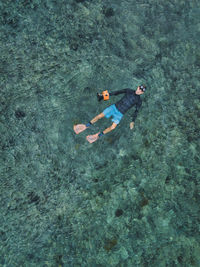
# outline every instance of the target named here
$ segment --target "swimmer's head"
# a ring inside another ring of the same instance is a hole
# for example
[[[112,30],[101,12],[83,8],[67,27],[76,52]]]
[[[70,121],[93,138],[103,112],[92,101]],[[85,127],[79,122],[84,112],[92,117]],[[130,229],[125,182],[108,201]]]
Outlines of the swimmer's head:
[[[142,85],[138,86],[138,87],[135,93],[139,95],[143,94],[146,90],[146,86],[145,85]]]

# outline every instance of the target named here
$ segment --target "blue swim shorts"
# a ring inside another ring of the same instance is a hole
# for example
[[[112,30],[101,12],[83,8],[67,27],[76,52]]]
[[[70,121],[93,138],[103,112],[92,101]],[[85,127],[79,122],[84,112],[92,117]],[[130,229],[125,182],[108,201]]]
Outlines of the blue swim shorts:
[[[123,115],[116,107],[114,103],[113,105],[110,106],[103,111],[103,115],[104,114],[106,118],[108,118],[112,116],[113,117],[112,120],[114,123],[119,124],[120,120],[122,119]]]

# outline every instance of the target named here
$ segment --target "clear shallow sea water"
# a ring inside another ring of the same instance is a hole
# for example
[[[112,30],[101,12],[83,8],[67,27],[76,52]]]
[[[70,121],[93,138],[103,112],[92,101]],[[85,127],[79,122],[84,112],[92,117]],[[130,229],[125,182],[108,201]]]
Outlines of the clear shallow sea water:
[[[187,1],[142,0],[110,1],[69,0],[51,1],[30,0],[14,1],[8,0],[0,3],[0,199],[0,266],[98,266],[147,267],[200,266],[200,177],[199,173],[200,55],[200,1]],[[134,129],[130,130],[129,125],[134,108],[125,115],[117,128],[91,145],[85,139],[88,134],[100,132],[111,125],[111,120],[103,119],[97,122],[93,127],[78,135],[73,132],[73,124],[86,123],[108,106],[120,99],[122,95],[112,97],[109,101],[97,102],[96,93],[106,89],[112,91],[128,87],[135,90],[140,83],[146,83],[148,90],[142,97],[143,104],[136,120]]]

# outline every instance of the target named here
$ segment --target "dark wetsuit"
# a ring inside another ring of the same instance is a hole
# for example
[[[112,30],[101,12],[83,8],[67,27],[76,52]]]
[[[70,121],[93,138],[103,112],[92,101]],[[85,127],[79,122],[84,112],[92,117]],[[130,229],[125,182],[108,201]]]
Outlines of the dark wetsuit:
[[[140,95],[135,94],[135,91],[131,89],[128,88],[113,92],[109,92],[110,97],[111,96],[120,94],[125,93],[125,94],[121,100],[117,101],[115,105],[118,110],[123,114],[125,114],[129,109],[135,105],[136,106],[136,110],[134,112],[132,116],[132,121],[134,122],[137,116],[139,109],[140,108],[142,104],[142,99],[141,101]]]

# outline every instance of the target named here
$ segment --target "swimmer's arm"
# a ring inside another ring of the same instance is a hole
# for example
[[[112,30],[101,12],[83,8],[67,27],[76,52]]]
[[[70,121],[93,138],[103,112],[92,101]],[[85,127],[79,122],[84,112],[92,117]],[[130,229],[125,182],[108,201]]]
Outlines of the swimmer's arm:
[[[121,89],[123,90],[113,91],[115,92],[110,92],[108,91],[110,96],[115,95],[124,94],[122,93],[127,93],[128,90],[131,90],[129,89]]]

